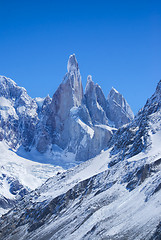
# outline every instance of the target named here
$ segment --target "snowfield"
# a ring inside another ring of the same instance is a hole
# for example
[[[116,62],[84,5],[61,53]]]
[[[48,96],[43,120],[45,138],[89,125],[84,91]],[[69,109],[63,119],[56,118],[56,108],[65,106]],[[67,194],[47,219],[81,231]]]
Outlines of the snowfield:
[[[12,200],[17,199],[18,192],[16,192],[16,194],[11,193],[11,184],[17,180],[20,184],[21,184],[29,191],[33,190],[40,186],[43,183],[50,177],[65,170],[62,167],[58,166],[54,166],[51,164],[46,164],[35,162],[19,156],[7,146],[7,144],[2,141],[1,143],[0,141],[0,181],[1,179],[0,186],[0,199],[2,195],[4,198]],[[0,208],[0,215],[8,210],[1,207]]]
[[[39,239],[65,239],[70,240],[75,239],[79,240],[84,239],[127,239],[131,240],[136,239],[150,239],[155,232],[157,226],[161,220],[161,192],[159,191],[161,184],[161,155],[160,150],[157,146],[159,137],[161,136],[161,131],[159,131],[151,136],[152,145],[144,152],[118,163],[111,167],[109,164],[111,160],[110,153],[111,149],[106,150],[96,157],[75,167],[50,178],[40,187],[36,190],[25,196],[21,201],[17,203],[15,208],[6,215],[2,216],[0,230],[3,232],[7,231],[4,227],[6,218],[10,227],[11,228],[7,235],[1,236],[1,239],[30,239],[34,240]],[[17,223],[16,227],[13,222]]]

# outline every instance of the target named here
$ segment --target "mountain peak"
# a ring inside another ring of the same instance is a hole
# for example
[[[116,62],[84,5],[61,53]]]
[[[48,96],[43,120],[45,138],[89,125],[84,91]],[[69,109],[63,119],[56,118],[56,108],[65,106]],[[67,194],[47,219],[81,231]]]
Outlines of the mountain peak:
[[[9,86],[9,85],[18,87],[16,83],[11,79],[4,76],[1,76],[0,74],[0,84],[2,84],[8,86]],[[20,88],[20,87],[19,86],[19,88]]]
[[[85,95],[91,88],[92,87],[94,86],[94,81],[93,83],[92,77],[93,76],[89,75],[88,74],[87,81],[85,89]]]
[[[75,54],[73,54],[69,56],[69,58],[67,66],[67,70],[68,72],[75,71],[76,70],[77,72],[79,68],[78,67],[78,63],[76,59]]]
[[[109,93],[108,98],[110,98],[116,95],[122,95],[113,87],[112,87]]]
[[[114,93],[119,93],[113,86],[111,90],[112,91],[116,92]]]
[[[87,83],[92,82],[93,82],[92,77],[93,76],[89,75],[87,77]]]
[[[157,85],[156,90],[157,93],[161,92],[161,80],[160,80]]]
[[[112,88],[107,98],[108,104],[108,118],[115,123],[115,127],[117,128],[120,127],[125,124],[131,121],[134,117],[134,115],[129,105],[123,96],[113,87]]]

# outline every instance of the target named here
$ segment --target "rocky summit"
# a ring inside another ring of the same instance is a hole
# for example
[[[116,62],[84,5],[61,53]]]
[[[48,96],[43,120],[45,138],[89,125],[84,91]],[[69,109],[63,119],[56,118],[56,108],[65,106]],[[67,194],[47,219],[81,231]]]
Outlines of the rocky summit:
[[[84,161],[99,154],[108,144],[113,134],[118,128],[132,120],[134,116],[130,107],[122,95],[112,88],[107,99],[106,99],[100,86],[92,81],[92,77],[88,75],[86,89],[84,94],[79,67],[74,53],[69,58],[67,66],[67,71],[62,82],[55,93],[53,95],[52,99],[48,96],[44,99],[33,99],[28,96],[27,92],[24,88],[20,87],[11,79],[1,76],[0,81],[0,141],[4,140],[12,149],[17,149],[24,148],[26,152],[35,149],[42,154],[47,152],[51,155],[57,154],[57,148],[60,153],[72,153],[74,160]]]

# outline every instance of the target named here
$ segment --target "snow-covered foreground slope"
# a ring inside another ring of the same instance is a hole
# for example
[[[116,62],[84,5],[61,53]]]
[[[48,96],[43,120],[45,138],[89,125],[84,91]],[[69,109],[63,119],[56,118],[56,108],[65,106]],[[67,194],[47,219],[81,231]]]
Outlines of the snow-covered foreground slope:
[[[103,152],[98,156],[74,168],[53,177],[46,181],[41,187],[27,195],[17,204],[15,208],[1,218],[0,239],[41,239],[111,239],[141,239],[152,239],[158,225],[161,220],[161,194],[160,190],[161,186],[161,151],[159,147],[161,132],[159,129],[156,133],[150,136],[151,144],[145,151],[123,161],[121,161],[110,167],[111,158],[110,157],[111,148]],[[157,126],[161,124],[156,123]]]
[[[3,213],[13,206],[15,200],[19,198],[38,187],[43,183],[50,177],[54,175],[59,172],[63,172],[63,168],[58,166],[54,166],[50,164],[43,164],[31,161],[25,158],[18,156],[15,152],[8,148],[8,147],[4,142],[0,142],[0,214]]]

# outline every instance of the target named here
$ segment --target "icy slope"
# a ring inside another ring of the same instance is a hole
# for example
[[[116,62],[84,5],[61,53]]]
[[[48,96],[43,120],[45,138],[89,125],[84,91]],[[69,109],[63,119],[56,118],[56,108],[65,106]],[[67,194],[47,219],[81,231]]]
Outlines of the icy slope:
[[[0,142],[0,214],[6,211],[14,205],[16,200],[26,194],[30,191],[36,188],[46,181],[50,177],[54,175],[58,172],[64,171],[62,167],[54,166],[50,164],[43,164],[34,162],[22,157],[18,156],[15,152],[8,148],[7,144],[3,142]]]
[[[21,200],[14,209],[1,219],[1,239],[81,239],[115,239],[150,239],[161,218],[161,196],[159,191],[161,184],[161,154],[151,149],[147,154],[141,153],[126,161],[120,162],[112,167],[108,168],[109,159],[108,155],[109,149],[96,158],[80,165],[75,168],[48,180],[44,185]],[[157,137],[153,139],[154,146],[157,141]],[[133,183],[136,183],[133,189]]]
[[[159,128],[161,121],[153,123],[153,129],[159,129],[150,136],[151,144],[145,151],[119,162],[112,166],[109,163],[114,160],[110,156],[111,148],[105,151],[97,157],[86,162],[70,170],[51,178],[37,190],[26,196],[18,203],[14,209],[1,219],[1,239],[71,239],[123,239],[150,239],[155,233],[157,227],[161,219],[161,153],[160,149],[161,131]],[[159,120],[159,112],[155,113]],[[154,114],[150,116],[154,119]]]

